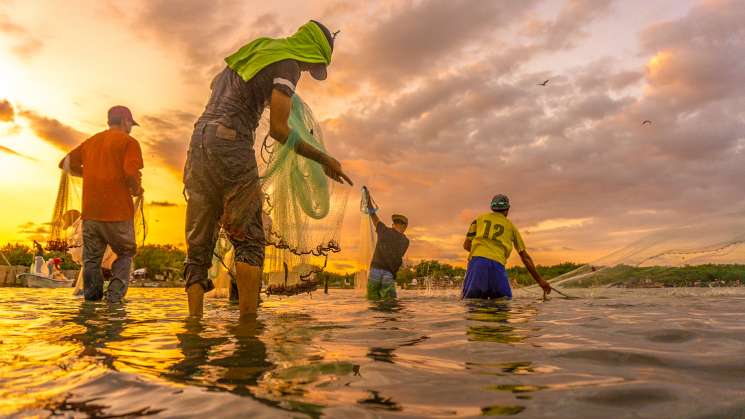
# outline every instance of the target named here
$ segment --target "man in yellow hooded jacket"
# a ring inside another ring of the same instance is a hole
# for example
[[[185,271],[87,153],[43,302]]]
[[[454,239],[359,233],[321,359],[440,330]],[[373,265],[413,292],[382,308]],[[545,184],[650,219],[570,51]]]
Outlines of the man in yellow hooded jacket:
[[[190,316],[201,316],[203,309],[203,294],[215,288],[208,274],[220,228],[224,230],[235,250],[236,280],[241,315],[256,314],[266,240],[262,223],[262,203],[264,199],[254,150],[255,132],[264,109],[270,107],[270,136],[283,145],[293,133],[288,124],[293,96],[302,72],[309,72],[316,80],[326,80],[335,38],[326,27],[317,21],[309,21],[290,37],[277,39],[259,38],[247,44],[225,59],[227,66],[212,81],[210,98],[203,113],[195,124],[184,171],[185,195],[187,199],[186,231],[187,253],[185,276]],[[327,176],[338,182],[351,182],[336,159],[300,140],[295,143],[295,152],[322,165]]]

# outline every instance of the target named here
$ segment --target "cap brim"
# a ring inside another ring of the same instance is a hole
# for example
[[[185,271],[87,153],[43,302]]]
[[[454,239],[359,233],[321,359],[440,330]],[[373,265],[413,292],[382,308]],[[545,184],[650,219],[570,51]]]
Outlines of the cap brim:
[[[311,76],[315,79],[321,81],[326,80],[328,74],[327,72],[327,68],[324,64],[323,66],[314,66],[310,71]]]
[[[132,118],[132,125],[135,126],[140,126],[140,124],[139,124],[134,120]]]

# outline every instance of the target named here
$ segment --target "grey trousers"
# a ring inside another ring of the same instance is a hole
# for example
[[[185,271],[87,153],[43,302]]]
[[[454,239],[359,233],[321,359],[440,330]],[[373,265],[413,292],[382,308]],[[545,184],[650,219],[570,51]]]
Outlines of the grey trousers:
[[[133,221],[109,222],[89,220],[83,220],[83,260],[84,294],[85,299],[95,301],[100,300],[104,297],[103,282],[103,275],[101,269],[102,261],[107,245],[110,246],[117,258],[112,265],[112,277],[107,290],[107,301],[112,302],[119,302],[126,294],[133,261],[136,251],[136,245]]]

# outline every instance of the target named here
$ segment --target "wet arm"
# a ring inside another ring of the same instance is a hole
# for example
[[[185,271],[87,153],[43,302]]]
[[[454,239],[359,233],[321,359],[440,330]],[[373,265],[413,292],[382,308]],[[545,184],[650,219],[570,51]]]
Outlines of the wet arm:
[[[125,176],[125,180],[133,196],[141,196],[144,191],[141,184],[141,170],[144,166],[140,147],[138,142],[132,141],[127,146],[125,150],[124,163],[123,169]]]
[[[375,226],[377,228],[378,223],[382,222],[381,221],[379,217],[376,213],[370,213],[370,216],[374,227]]]
[[[382,221],[380,219],[377,213],[377,209],[374,207],[372,198],[368,190],[368,214],[370,215],[373,225],[373,226],[377,228],[378,223]]]
[[[475,236],[476,236],[477,224],[477,220],[474,220],[469,226],[468,230],[466,234],[466,238],[464,241],[463,246],[464,250],[468,251],[470,254],[472,247],[472,241]]]
[[[530,274],[535,281],[537,283],[543,288],[546,293],[550,293],[550,286],[540,275],[537,270],[531,257],[526,250],[522,250],[524,251],[519,252],[520,257],[523,263]]]
[[[292,104],[291,98],[286,94],[275,88],[272,92],[270,107],[270,136],[282,144],[286,143],[291,131],[288,122]],[[335,159],[310,145],[301,139],[299,139],[294,148],[297,154],[317,162],[323,166],[326,175],[338,182],[342,183],[345,181],[351,186],[353,183],[350,178],[342,171],[341,164]]]
[[[290,132],[288,121],[291,112],[292,102],[291,98],[279,90],[275,88],[272,92],[270,107],[270,136],[281,144],[285,144],[289,136]],[[325,164],[325,160],[328,156],[319,150],[311,146],[301,139],[295,146],[295,151],[300,155],[315,161],[321,164]]]

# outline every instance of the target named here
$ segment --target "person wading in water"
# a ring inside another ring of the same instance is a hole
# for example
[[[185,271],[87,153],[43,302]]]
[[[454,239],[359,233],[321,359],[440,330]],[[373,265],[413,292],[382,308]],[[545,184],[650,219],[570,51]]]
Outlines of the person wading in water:
[[[397,297],[395,277],[402,264],[403,257],[409,246],[409,240],[404,234],[408,225],[408,218],[399,214],[392,214],[392,227],[387,227],[379,218],[371,196],[368,190],[368,210],[377,234],[377,239],[370,270],[367,287],[367,298],[372,300],[383,299],[393,299]]]
[[[266,105],[270,108],[270,136],[283,145],[293,133],[288,124],[292,100],[301,72],[309,72],[316,80],[326,80],[335,38],[323,24],[312,20],[302,26],[290,37],[281,39],[259,38],[247,44],[226,59],[227,66],[212,81],[210,98],[203,113],[195,124],[184,170],[185,196],[187,200],[186,226],[187,258],[185,264],[185,276],[190,316],[202,316],[204,293],[215,288],[208,274],[220,228],[224,230],[235,250],[237,281],[240,315],[255,314],[257,310],[266,241],[262,220],[262,203],[264,199],[254,149],[255,131]],[[295,152],[322,165],[327,176],[336,181],[352,184],[337,160],[301,140],[296,143]]]
[[[62,169],[69,164],[70,174],[83,177],[82,210],[82,219],[84,298],[95,302],[106,296],[108,302],[115,303],[121,302],[127,292],[133,259],[137,249],[134,226],[134,208],[133,197],[143,196],[142,180],[143,159],[139,142],[130,135],[133,126],[138,126],[128,108],[123,106],[114,106],[108,112],[109,129],[101,132],[88,139],[70,152],[58,165]],[[102,263],[108,245],[117,257],[111,267],[112,277],[105,293]]]
[[[463,246],[465,250],[469,252],[469,260],[463,287],[463,298],[479,298],[486,299],[503,297],[511,299],[512,294],[505,266],[513,247],[517,250],[523,263],[535,281],[539,284],[546,294],[551,293],[551,287],[538,273],[518,230],[507,217],[510,209],[510,203],[507,196],[499,194],[493,197],[491,204],[491,211],[476,218],[469,227]]]

